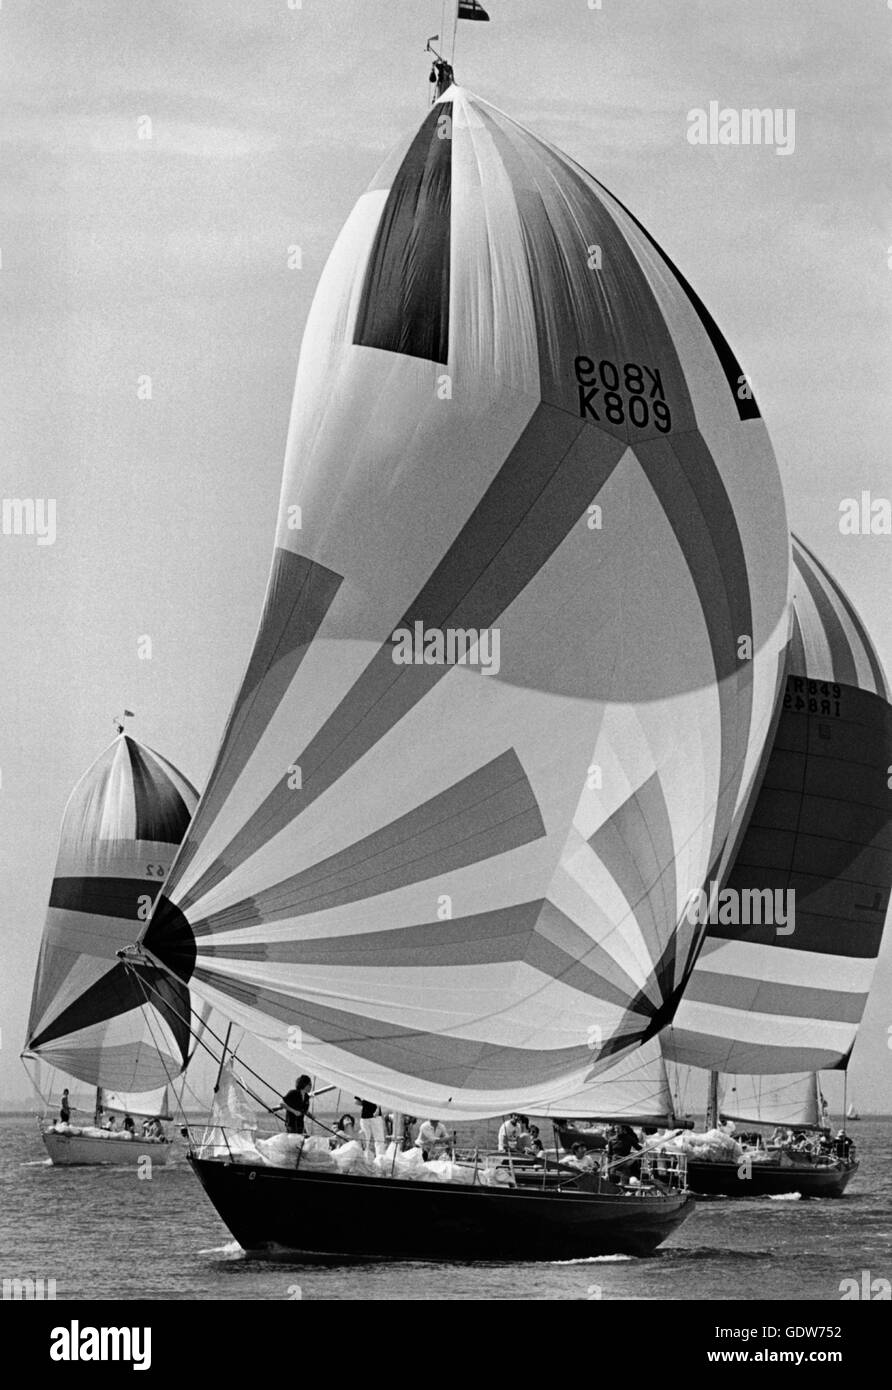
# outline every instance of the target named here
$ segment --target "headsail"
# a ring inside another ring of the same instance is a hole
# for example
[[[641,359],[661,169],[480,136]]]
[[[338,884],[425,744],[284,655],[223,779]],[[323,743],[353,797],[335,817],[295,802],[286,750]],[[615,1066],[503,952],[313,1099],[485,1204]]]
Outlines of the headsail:
[[[534,1099],[529,1105],[530,1112],[536,1115],[575,1118],[620,1119],[629,1123],[672,1127],[676,1122],[676,1111],[659,1038],[650,1039],[634,1051],[622,1057],[576,1094],[564,1097],[560,1103],[547,1102],[540,1105]]]
[[[102,1109],[107,1112],[122,1113],[137,1117],[154,1117],[168,1120],[172,1118],[170,1106],[169,1086],[165,1085],[151,1091],[138,1093],[109,1090],[102,1090]]]
[[[892,760],[892,709],[881,664],[858,615],[838,584],[805,546],[794,538],[794,619],[786,691],[765,778],[727,886],[794,893],[795,920],[779,933],[775,925],[713,924],[674,1022],[664,1039],[667,1056],[701,1067],[735,1073],[782,1073],[845,1067],[868,997],[892,888],[892,825],[889,821],[887,776]]]
[[[143,943],[200,995],[315,1073],[416,1113],[487,1114],[532,1101],[561,1104],[602,1068],[658,1032],[672,1016],[703,934],[678,921],[688,893],[725,865],[773,714],[788,630],[788,538],[779,476],[758,408],[734,355],[697,295],[632,215],[582,168],[481,100],[454,86],[359,201],[328,260],[309,315],[300,358],[272,570],[258,636],[208,786]]]
[[[91,1084],[131,1092],[153,1090],[182,1069],[188,1054],[189,990],[154,968],[143,971],[143,980],[155,990],[153,1007],[143,1012],[144,993],[136,976],[116,959],[116,952],[134,941],[149,912],[197,802],[197,792],[174,766],[124,733],[105,750],[75,787],[64,811],[60,846],[36,975],[25,1050],[74,1077]]]
[[[819,1128],[825,1123],[825,1106],[816,1073],[768,1076],[730,1076],[723,1078],[720,1114],[722,1119],[743,1123],[784,1125],[796,1128]]]

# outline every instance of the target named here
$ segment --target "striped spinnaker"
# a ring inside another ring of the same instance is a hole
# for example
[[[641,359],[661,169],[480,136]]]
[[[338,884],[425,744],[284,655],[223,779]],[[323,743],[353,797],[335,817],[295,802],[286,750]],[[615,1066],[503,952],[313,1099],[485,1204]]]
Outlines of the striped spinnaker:
[[[794,893],[794,930],[778,933],[775,925],[712,925],[679,1010],[664,1039],[667,1057],[706,1068],[735,1073],[783,1073],[845,1067],[854,1044],[872,980],[892,888],[892,825],[889,814],[888,768],[892,765],[892,709],[883,670],[864,625],[841,588],[803,542],[794,538],[794,618],[785,695],[765,777],[727,886]]]
[[[134,973],[117,960],[116,952],[137,940],[199,799],[196,790],[170,762],[124,733],[105,750],[77,784],[65,808],[57,860],[32,997],[25,1050],[83,1082],[116,1090],[142,1093],[160,1086],[183,1069],[189,1050],[189,989],[164,972],[147,966]],[[153,1005],[142,1008],[147,990]]]
[[[258,635],[207,788],[144,941],[196,992],[314,1073],[417,1113],[482,1114],[570,1097],[594,1074],[657,1033],[672,1016],[703,935],[678,919],[689,891],[726,865],[772,717],[788,634],[788,536],[778,471],[758,408],[732,351],[694,291],[629,212],[582,168],[478,98],[453,87],[359,200],[333,250],[310,311],[300,357],[271,575]],[[500,664],[396,661],[395,632],[499,634]]]

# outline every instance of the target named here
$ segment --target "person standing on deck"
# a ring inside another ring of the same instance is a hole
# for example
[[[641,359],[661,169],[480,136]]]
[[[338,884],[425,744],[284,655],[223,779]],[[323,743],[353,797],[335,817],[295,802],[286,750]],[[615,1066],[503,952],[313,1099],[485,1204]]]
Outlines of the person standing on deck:
[[[295,1088],[283,1096],[283,1105],[276,1107],[276,1111],[284,1111],[284,1120],[287,1133],[296,1134],[303,1134],[305,1117],[309,1109],[310,1100],[311,1078],[306,1075],[300,1075],[295,1084]]]
[[[360,1130],[364,1138],[364,1147],[368,1150],[374,1143],[375,1155],[379,1156],[386,1151],[386,1134],[384,1120],[380,1106],[375,1103],[359,1097],[353,1097],[360,1108]]]
[[[70,1112],[69,1091],[67,1087],[63,1091],[60,1104],[60,1121],[66,1124],[70,1123]]]

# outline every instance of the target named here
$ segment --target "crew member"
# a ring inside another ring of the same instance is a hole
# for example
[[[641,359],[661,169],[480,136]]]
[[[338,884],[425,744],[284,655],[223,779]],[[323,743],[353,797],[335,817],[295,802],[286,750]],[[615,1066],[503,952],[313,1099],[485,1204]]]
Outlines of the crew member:
[[[283,1104],[275,1109],[284,1112],[284,1119],[286,1132],[294,1134],[303,1134],[305,1118],[308,1112],[310,1102],[311,1078],[306,1075],[301,1075],[296,1081],[294,1089],[289,1091],[283,1098]]]
[[[415,1146],[421,1148],[424,1160],[435,1159],[440,1157],[450,1149],[449,1137],[447,1129],[439,1119],[428,1119],[421,1124]]]

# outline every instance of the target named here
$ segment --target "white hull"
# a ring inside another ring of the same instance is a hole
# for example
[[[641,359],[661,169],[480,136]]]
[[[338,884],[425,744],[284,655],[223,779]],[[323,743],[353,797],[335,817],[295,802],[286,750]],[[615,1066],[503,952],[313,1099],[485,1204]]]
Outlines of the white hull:
[[[42,1133],[42,1137],[52,1162],[55,1166],[69,1166],[92,1165],[136,1166],[141,1158],[150,1157],[153,1166],[166,1164],[172,1145],[166,1141],[145,1141],[60,1134],[50,1131]]]

